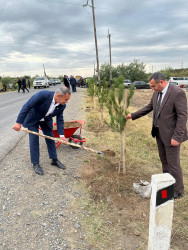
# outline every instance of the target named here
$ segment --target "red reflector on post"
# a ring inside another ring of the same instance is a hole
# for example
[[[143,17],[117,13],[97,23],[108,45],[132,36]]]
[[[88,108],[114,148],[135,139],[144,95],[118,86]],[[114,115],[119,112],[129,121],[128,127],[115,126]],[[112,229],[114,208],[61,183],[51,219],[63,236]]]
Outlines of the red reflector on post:
[[[167,190],[162,190],[161,194],[162,192],[162,196],[163,200],[165,198],[167,198]]]

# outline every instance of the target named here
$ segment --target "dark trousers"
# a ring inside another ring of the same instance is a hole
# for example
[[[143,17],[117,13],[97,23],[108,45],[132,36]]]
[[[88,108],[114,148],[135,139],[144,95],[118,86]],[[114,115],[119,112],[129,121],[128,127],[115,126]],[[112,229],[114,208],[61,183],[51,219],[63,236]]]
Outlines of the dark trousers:
[[[75,92],[76,92],[76,84],[72,84],[71,87],[72,87],[72,91]]]
[[[24,94],[25,92],[25,88],[29,93],[29,91],[26,86],[22,86],[23,92]]]
[[[39,136],[31,134],[29,134],[30,151],[31,161],[33,163],[39,163],[40,152],[39,149]],[[39,131],[39,126],[40,126],[43,132],[43,134],[53,137],[53,133],[52,129],[48,124],[47,122],[39,121],[38,123],[28,128],[30,130],[38,133]],[[51,159],[57,159],[57,156],[55,143],[54,141],[49,139],[45,139],[47,145],[49,157]]]
[[[18,84],[18,92],[20,92],[21,86],[21,84]]]
[[[176,180],[175,187],[175,192],[182,194],[183,194],[184,189],[183,180],[182,170],[180,164],[180,145],[178,146],[165,146],[159,134],[156,138],[160,159],[162,163],[162,167],[163,173],[168,173],[172,175],[175,179]]]

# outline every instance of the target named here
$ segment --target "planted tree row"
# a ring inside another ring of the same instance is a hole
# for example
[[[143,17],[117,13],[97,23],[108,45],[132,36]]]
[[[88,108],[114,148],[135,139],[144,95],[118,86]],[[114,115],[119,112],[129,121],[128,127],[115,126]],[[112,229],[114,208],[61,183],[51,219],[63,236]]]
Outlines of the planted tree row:
[[[119,161],[118,174],[120,174],[122,168],[125,175],[126,171],[126,165],[125,161],[126,155],[126,125],[127,119],[126,117],[129,112],[128,108],[130,104],[130,101],[134,93],[134,88],[132,85],[129,90],[125,90],[123,83],[124,79],[123,75],[114,80],[114,84],[110,87],[105,80],[99,84],[93,81],[90,81],[88,91],[89,97],[90,95],[93,101],[93,107],[94,105],[94,98],[96,95],[100,109],[101,125],[105,124],[104,123],[103,112],[104,107],[106,107],[108,111],[109,117],[109,121],[105,120],[105,123],[109,125],[113,131],[119,132],[120,138],[120,144]]]

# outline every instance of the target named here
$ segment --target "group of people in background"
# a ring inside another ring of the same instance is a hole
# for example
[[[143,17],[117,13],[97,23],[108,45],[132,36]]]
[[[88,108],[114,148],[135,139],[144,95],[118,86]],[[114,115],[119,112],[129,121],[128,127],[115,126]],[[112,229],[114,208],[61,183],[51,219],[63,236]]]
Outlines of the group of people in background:
[[[67,75],[64,75],[63,81],[65,86],[66,86],[69,90],[71,85],[72,91],[72,92],[76,92],[76,80],[72,74],[69,79]]]
[[[88,79],[85,79],[81,77],[77,79],[73,77],[75,76],[71,75],[69,79],[67,75],[64,75],[63,81],[65,86],[70,89],[70,85],[72,88],[72,92],[76,92],[76,86],[84,88],[82,87],[88,87]]]
[[[87,86],[87,82],[81,77],[78,79],[77,79],[72,75],[71,74],[70,78],[66,75],[64,75],[63,80],[64,85],[70,90],[72,87],[72,92],[76,92],[76,86],[82,87],[82,88]],[[26,85],[26,80],[24,76],[23,78],[17,77],[18,92],[20,92],[20,90],[22,90],[24,94],[26,89],[29,93],[29,90],[31,86],[30,80],[28,78],[27,83]],[[28,89],[27,87],[28,84]]]
[[[18,77],[17,76],[18,81],[17,79],[18,88],[18,92],[20,92],[21,88],[24,94],[26,89],[29,93],[30,85],[30,81],[28,78],[28,84],[29,90],[27,87],[26,83],[26,79],[24,77],[21,79]]]

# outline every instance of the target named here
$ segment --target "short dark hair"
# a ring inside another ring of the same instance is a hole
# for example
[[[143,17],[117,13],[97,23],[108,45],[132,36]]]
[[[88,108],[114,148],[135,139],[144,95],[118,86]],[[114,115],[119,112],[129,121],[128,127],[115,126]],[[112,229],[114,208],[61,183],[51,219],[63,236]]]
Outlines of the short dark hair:
[[[160,72],[155,72],[149,77],[149,81],[151,81],[153,79],[156,81],[154,82],[159,82],[161,80],[165,81],[166,79],[166,77]]]

